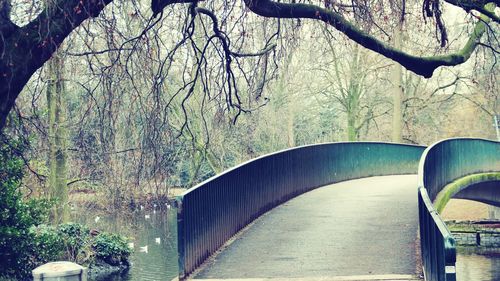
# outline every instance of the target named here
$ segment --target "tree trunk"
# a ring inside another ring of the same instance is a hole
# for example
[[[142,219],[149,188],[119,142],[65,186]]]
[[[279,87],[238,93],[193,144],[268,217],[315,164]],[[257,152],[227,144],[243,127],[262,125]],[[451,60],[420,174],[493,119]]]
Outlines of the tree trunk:
[[[347,135],[348,141],[357,141],[356,124],[356,118],[355,113],[351,110],[350,109],[347,113]]]
[[[282,118],[285,126],[283,134],[286,134],[286,145],[290,148],[296,146],[295,135],[295,123],[296,107],[293,95],[294,91],[289,87],[290,79],[290,67],[292,67],[292,59],[295,51],[290,51],[286,56],[284,60],[283,65],[282,73],[279,78],[277,82],[277,86],[274,94],[273,95],[279,103],[274,103],[274,105],[278,107],[274,111],[279,115],[283,115],[275,118]],[[277,140],[274,144],[278,143],[283,140]]]
[[[294,147],[295,147],[295,134],[294,130],[295,124],[294,125],[295,113],[295,105],[292,100],[290,103],[292,103],[288,105],[287,124],[287,143],[289,148]]]
[[[46,96],[47,94],[48,120],[48,137],[49,155],[48,159],[49,169],[49,198],[58,200],[53,212],[54,222],[64,222],[68,217],[67,201],[68,203],[67,176],[67,170],[66,163],[67,159],[66,150],[66,132],[64,123],[65,119],[64,90],[64,82],[62,76],[63,69],[62,60],[56,53],[48,63],[48,82]]]
[[[347,105],[346,112],[347,110],[347,137],[348,141],[358,141],[359,137],[359,131],[358,124],[360,123],[359,116],[359,101],[361,97],[361,93],[363,89],[362,81],[363,81],[361,70],[362,57],[361,50],[357,43],[354,47],[352,62],[350,65],[350,78],[348,82],[346,91]]]
[[[394,64],[391,73],[391,80],[393,83],[392,91],[393,93],[393,111],[392,134],[392,142],[402,143],[403,118],[402,107],[403,94],[402,67],[400,64]],[[395,48],[401,49],[403,46],[403,22],[399,21],[397,26],[395,30],[393,35]]]

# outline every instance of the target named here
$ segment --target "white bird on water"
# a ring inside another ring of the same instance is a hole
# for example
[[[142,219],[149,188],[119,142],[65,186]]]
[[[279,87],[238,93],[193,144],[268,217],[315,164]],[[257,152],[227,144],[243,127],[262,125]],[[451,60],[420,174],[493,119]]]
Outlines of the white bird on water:
[[[148,253],[148,246],[146,245],[147,246],[139,247],[139,251],[141,252]]]
[[[145,219],[149,219],[150,217],[149,213],[148,215],[147,213],[145,216]]]
[[[162,238],[158,237],[156,238],[155,239],[155,243],[157,244],[161,244],[161,239]]]

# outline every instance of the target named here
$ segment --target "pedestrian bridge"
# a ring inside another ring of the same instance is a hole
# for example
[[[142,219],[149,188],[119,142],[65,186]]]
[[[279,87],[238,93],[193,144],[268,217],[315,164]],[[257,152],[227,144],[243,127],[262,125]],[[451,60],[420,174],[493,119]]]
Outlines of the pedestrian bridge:
[[[467,189],[482,189],[481,180],[464,184],[454,193],[442,188],[468,175],[491,172],[500,172],[500,143],[477,139],[449,139],[427,147],[377,142],[333,143],[299,147],[263,156],[233,168],[190,189],[178,198],[178,230],[179,278],[210,279],[287,280],[419,280],[423,274],[426,280],[438,281],[455,280],[455,244],[451,234],[435,209],[433,202],[436,198],[458,194],[467,198]],[[499,186],[488,180],[481,201],[490,194],[497,195]]]

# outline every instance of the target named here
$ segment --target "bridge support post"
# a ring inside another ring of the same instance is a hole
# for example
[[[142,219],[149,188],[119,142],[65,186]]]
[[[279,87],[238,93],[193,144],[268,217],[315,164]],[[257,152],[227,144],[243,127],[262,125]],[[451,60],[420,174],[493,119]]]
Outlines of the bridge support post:
[[[500,219],[500,207],[492,206],[490,206],[489,209],[489,217],[487,218],[495,220]]]
[[[178,242],[178,264],[179,268],[178,272],[178,280],[183,280],[187,277],[185,273],[185,246],[184,217],[183,210],[182,197],[176,197],[177,220]]]
[[[446,277],[446,281],[456,281],[456,270],[455,266],[446,266],[445,271]]]

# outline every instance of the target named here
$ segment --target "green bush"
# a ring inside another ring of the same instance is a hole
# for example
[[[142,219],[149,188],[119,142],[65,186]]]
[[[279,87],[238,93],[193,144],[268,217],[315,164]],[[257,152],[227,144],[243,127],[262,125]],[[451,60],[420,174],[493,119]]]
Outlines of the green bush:
[[[88,227],[77,223],[69,222],[56,227],[43,225],[33,228],[32,232],[34,235],[33,251],[31,255],[33,259],[42,263],[55,260],[68,260],[86,266],[91,266],[97,261],[101,261],[113,265],[127,264],[128,258],[131,252],[127,244],[127,240],[123,237],[119,235],[104,232],[95,237],[91,236]]]
[[[23,177],[24,163],[18,155],[24,149],[20,143],[12,142],[8,143],[2,138],[3,144],[0,145],[0,260],[3,264],[0,268],[0,275],[4,278],[10,278],[25,279],[31,275],[31,270],[34,266],[38,265],[38,261],[32,257],[35,240],[31,228],[47,221],[50,204],[47,200],[34,200],[24,201],[19,188]]]
[[[130,248],[128,247],[126,239],[121,236],[115,234],[109,233],[100,233],[95,239],[93,243],[93,247],[97,258],[102,260],[107,263],[113,265],[128,264],[128,257],[130,256],[131,252]]]
[[[40,225],[31,229],[34,238],[33,241],[33,249],[32,253],[33,260],[37,261],[36,264],[43,264],[58,259],[63,255],[64,251],[64,245],[62,240],[59,234],[53,226],[44,225]]]
[[[90,237],[90,232],[89,228],[80,224],[70,222],[58,226],[57,231],[63,243],[66,255],[66,259],[80,264],[88,262],[88,260],[91,256],[89,249],[90,243],[89,241]]]

